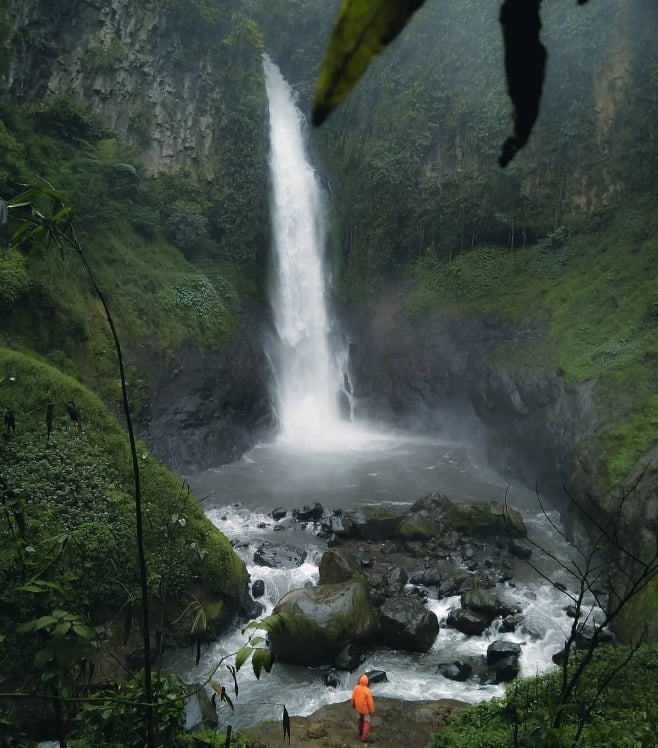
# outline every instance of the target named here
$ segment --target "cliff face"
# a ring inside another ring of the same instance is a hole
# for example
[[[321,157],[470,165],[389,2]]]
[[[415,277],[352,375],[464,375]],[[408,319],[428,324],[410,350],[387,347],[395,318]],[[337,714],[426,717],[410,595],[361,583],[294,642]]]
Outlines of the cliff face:
[[[492,461],[499,469],[560,496],[563,481],[571,485],[576,447],[595,432],[598,418],[594,400],[593,384],[572,385],[565,383],[559,371],[545,371],[506,360],[499,351],[518,349],[544,334],[543,324],[529,320],[517,325],[490,318],[476,318],[455,314],[436,314],[411,322],[404,314],[398,298],[379,301],[367,319],[353,324],[349,363],[358,413],[405,427],[409,426],[482,443]]]
[[[15,102],[38,102],[50,96],[63,95],[83,104],[102,119],[103,124],[140,152],[148,174],[185,168],[197,179],[213,179],[221,174],[221,153],[227,146],[223,132],[228,97],[237,85],[244,86],[246,96],[259,96],[258,41],[256,31],[219,18],[209,27],[218,38],[202,43],[207,24],[190,3],[187,9],[174,2],[148,2],[137,5],[129,0],[68,0],[55,4],[43,0],[11,1],[7,5],[8,20],[13,29],[10,41],[12,57],[3,83]]]

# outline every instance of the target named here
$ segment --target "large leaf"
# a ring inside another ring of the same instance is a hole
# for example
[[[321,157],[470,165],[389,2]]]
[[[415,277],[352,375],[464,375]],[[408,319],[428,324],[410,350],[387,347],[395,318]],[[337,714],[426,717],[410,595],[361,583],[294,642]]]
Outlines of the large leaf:
[[[517,152],[526,144],[537,118],[542,93],[547,52],[540,40],[541,21],[539,12],[541,0],[505,0],[501,8],[500,16],[505,50],[505,68],[508,92],[514,108],[514,134],[507,138],[503,145],[499,163],[503,168],[512,160]]]
[[[424,0],[344,0],[328,45],[320,73],[312,108],[312,120],[314,125],[320,125],[337,105],[341,103],[353,88],[372,60],[399,34],[415,11],[423,5]]]

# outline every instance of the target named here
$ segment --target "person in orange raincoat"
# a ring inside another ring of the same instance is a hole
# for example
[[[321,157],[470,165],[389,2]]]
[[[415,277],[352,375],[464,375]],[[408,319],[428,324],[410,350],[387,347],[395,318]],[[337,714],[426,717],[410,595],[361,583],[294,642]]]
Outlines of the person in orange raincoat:
[[[368,686],[369,681],[367,675],[363,674],[359,677],[359,682],[353,689],[351,700],[352,706],[357,712],[359,716],[358,721],[358,729],[362,742],[367,742],[368,737],[371,727],[371,717],[375,710],[372,692]]]

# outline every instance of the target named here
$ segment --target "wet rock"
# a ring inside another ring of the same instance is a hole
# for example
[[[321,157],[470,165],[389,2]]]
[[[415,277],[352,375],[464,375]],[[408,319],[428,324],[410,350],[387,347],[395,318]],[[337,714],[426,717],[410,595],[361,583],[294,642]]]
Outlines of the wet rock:
[[[340,686],[341,682],[340,676],[336,670],[332,668],[323,675],[323,682],[325,686],[333,688],[337,688]]]
[[[460,661],[454,661],[450,662],[439,662],[437,665],[437,671],[446,678],[452,680],[460,682],[466,681],[471,676],[473,669],[470,664]]]
[[[509,542],[509,551],[514,556],[521,559],[527,559],[531,557],[532,553],[532,546],[528,542],[515,539],[511,539]]]
[[[499,616],[503,617],[516,612],[500,601],[500,600],[492,589],[483,589],[479,587],[475,587],[466,591],[461,594],[461,606],[472,610],[488,618],[490,622]]]
[[[521,645],[514,642],[503,640],[496,640],[489,645],[487,649],[487,664],[490,665],[501,659],[512,656],[517,657],[521,654]]]
[[[360,666],[365,660],[365,654],[352,643],[350,643],[343,648],[334,659],[334,667],[340,670],[345,670],[351,672]]]
[[[334,515],[329,518],[327,522],[323,523],[323,528],[329,533],[336,536],[338,539],[342,539],[352,537],[357,533],[353,522],[347,516],[336,516]]]
[[[282,569],[299,567],[303,564],[307,556],[307,551],[292,546],[283,544],[273,546],[268,543],[260,545],[254,553],[253,560],[256,565],[272,568]]]
[[[324,513],[324,507],[318,502],[316,502],[312,505],[304,505],[301,509],[293,510],[293,517],[300,522],[315,522],[320,520]]]
[[[319,565],[319,584],[333,584],[347,581],[351,579],[359,579],[365,583],[366,578],[361,566],[355,557],[347,551],[335,548],[330,548],[324,552]]]
[[[425,607],[420,601],[409,598],[392,598],[385,601],[380,608],[380,618],[382,633],[382,638],[385,644],[394,648],[417,652],[427,652],[431,647],[439,632],[439,624],[436,615]]]
[[[364,673],[368,678],[370,684],[382,682],[388,682],[388,678],[386,672],[382,670],[369,670]]]
[[[252,586],[252,596],[257,599],[261,597],[265,594],[265,585],[263,580],[256,580]]]
[[[273,613],[281,615],[285,625],[269,634],[271,649],[279,660],[311,666],[331,663],[336,656],[347,644],[374,637],[379,631],[378,617],[368,595],[367,587],[363,582],[351,581],[346,583],[320,585],[305,589],[294,590],[284,595],[274,608]]]
[[[276,521],[278,521],[286,517],[287,511],[280,507],[276,507],[278,508],[273,509],[271,513],[272,518]]]
[[[512,681],[518,676],[520,669],[517,657],[510,656],[498,660],[493,664],[492,668],[494,672],[494,677],[495,683],[507,683]]]
[[[408,577],[405,571],[399,567],[396,567],[385,575],[384,582],[385,590],[385,594],[390,597],[400,595],[403,591],[405,584],[407,583]]]
[[[357,536],[365,540],[381,541],[393,538],[398,524],[403,516],[400,513],[381,506],[369,506],[360,510],[347,512],[347,515],[352,522],[356,531]]]
[[[487,617],[470,610],[463,608],[457,608],[449,612],[446,621],[447,626],[468,635],[480,635],[488,627],[490,622]]]
[[[511,614],[504,617],[501,623],[499,631],[502,633],[514,632],[519,625],[523,621],[523,617],[521,613],[517,614]]]

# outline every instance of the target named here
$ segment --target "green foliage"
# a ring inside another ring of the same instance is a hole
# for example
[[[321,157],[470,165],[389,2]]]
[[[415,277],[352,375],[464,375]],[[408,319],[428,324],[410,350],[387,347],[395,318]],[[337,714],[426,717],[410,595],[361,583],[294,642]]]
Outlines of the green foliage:
[[[70,99],[64,96],[54,96],[45,100],[34,108],[34,119],[38,131],[47,134],[54,134],[69,142],[86,141],[94,141],[100,139],[105,132],[98,119],[93,116],[82,106],[75,103]]]
[[[23,653],[11,659],[11,670],[21,667],[21,657],[35,656],[14,626],[39,619],[55,609],[69,610],[88,622],[96,610],[116,610],[137,596],[138,582],[134,529],[131,464],[126,435],[99,400],[77,382],[34,358],[0,348],[0,406],[16,412],[16,434],[0,441],[0,459],[3,480],[11,492],[14,521],[0,523],[0,633],[7,638],[0,646],[0,653]],[[197,584],[217,595],[236,596],[246,581],[246,573],[227,539],[208,521],[191,493],[181,489],[180,481],[139,445],[151,595],[175,596]],[[74,400],[82,418],[82,434],[70,419],[64,404]],[[51,440],[46,439],[46,405],[54,402]],[[46,587],[17,589],[31,584],[37,570]]]
[[[534,320],[545,324],[546,334],[522,346],[505,346],[491,355],[501,366],[512,362],[534,370],[545,369],[559,370],[567,382],[597,381],[596,405],[605,415],[605,426],[596,439],[603,446],[610,486],[625,476],[638,459],[658,440],[658,406],[652,384],[658,374],[658,330],[646,302],[653,299],[658,276],[654,261],[658,228],[654,211],[640,204],[620,210],[594,230],[570,236],[565,228],[548,233],[537,245],[513,250],[485,246],[460,254],[449,263],[430,255],[417,260],[412,267],[405,297],[407,311],[412,317],[437,308],[454,308],[477,315],[492,315],[513,320],[527,319],[530,310]]]
[[[104,746],[116,744],[128,748],[141,748],[146,742],[143,713],[145,708],[146,698],[144,687],[144,673],[140,671],[128,680],[116,682],[112,686],[94,694],[84,702],[78,719],[79,726],[72,744],[83,746]],[[182,731],[185,719],[184,710],[185,686],[177,676],[162,672],[153,678],[153,697],[156,702],[157,730],[160,745],[172,745]]]
[[[23,256],[16,250],[12,250],[6,253],[0,252],[0,312],[8,309],[20,298],[28,291],[30,283],[29,276]]]
[[[576,744],[585,748],[599,748],[603,746],[626,746],[630,748],[649,748],[655,744],[655,727],[658,711],[655,700],[658,695],[658,648],[645,645],[628,662],[629,648],[609,646],[598,648],[591,668],[581,682],[573,700],[568,706],[565,725],[559,729],[551,727],[561,675],[557,670],[540,677],[520,680],[510,686],[504,699],[486,702],[464,709],[445,730],[433,739],[430,748],[507,748],[511,746],[547,748],[570,748]],[[594,698],[612,672],[614,675],[609,686],[601,690],[600,697]],[[581,720],[585,721],[579,739],[574,743]]]

